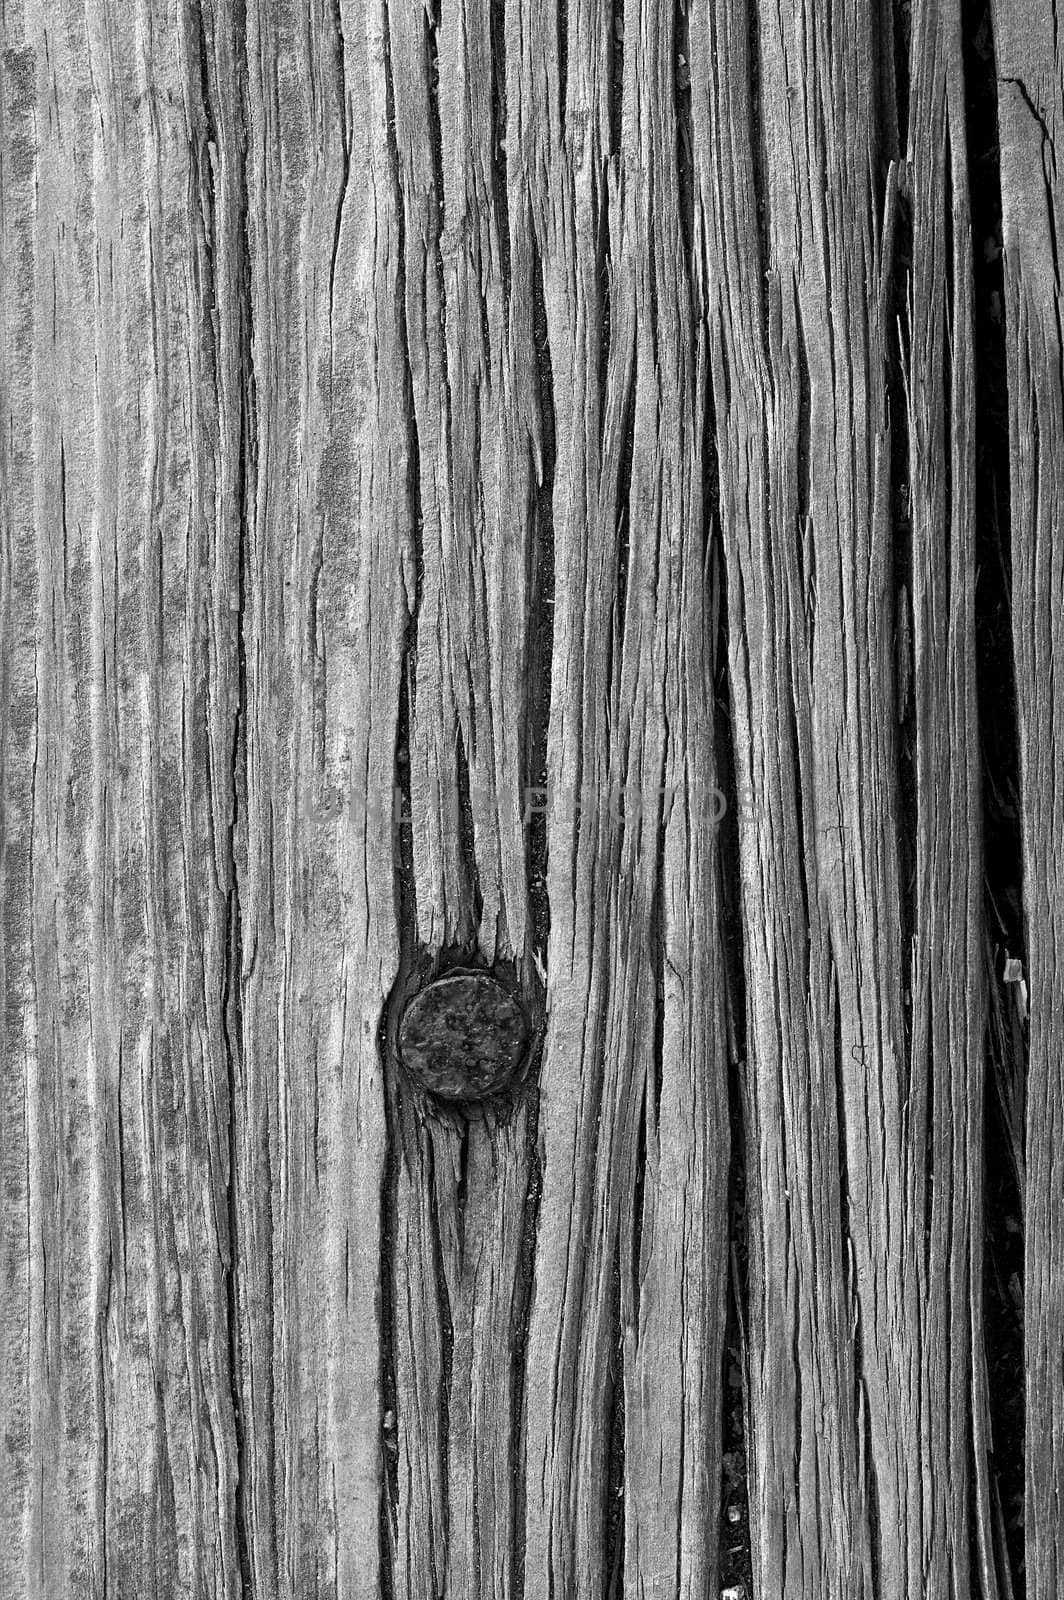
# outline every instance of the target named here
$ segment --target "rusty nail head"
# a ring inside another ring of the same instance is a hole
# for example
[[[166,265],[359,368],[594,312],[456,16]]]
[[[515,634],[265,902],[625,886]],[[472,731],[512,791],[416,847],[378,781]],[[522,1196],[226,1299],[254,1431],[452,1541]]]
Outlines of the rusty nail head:
[[[399,1052],[406,1069],[426,1090],[443,1099],[457,1102],[481,1099],[500,1092],[512,1079],[527,1052],[530,1029],[527,1015],[518,997],[488,973],[463,971],[443,976],[420,990],[405,1009],[399,1029]]]

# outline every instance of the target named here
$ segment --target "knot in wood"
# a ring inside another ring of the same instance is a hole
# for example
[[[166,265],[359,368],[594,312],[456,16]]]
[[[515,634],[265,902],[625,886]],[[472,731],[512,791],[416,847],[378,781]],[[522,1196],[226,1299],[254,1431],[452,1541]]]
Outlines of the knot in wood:
[[[399,1051],[406,1070],[427,1090],[447,1101],[480,1100],[497,1094],[511,1082],[526,1053],[529,1040],[529,1019],[519,999],[488,973],[456,972],[430,983],[415,996],[404,1013],[399,1030]]]

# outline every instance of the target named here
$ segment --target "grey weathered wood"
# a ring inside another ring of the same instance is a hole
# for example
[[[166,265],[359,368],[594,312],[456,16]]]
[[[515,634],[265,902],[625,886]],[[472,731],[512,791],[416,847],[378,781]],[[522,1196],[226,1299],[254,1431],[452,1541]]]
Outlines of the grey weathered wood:
[[[1055,15],[1035,5],[993,6],[998,78],[1006,338],[1008,365],[1013,593],[1024,859],[1024,897],[1030,962],[1025,1216],[1026,1480],[1027,1593],[1034,1600],[1047,1600],[1064,1582],[1064,1413],[1060,1379],[1064,1348],[1064,1175],[1059,1156],[1064,1087],[1060,1061],[1061,951],[1064,940],[1061,901],[1061,688],[1054,661],[1061,630],[1062,545],[1060,535],[1064,482],[1059,444],[1064,417],[1062,303],[1058,257],[1062,194],[1056,170],[1055,143],[1064,109]]]
[[[914,1475],[922,1493],[910,1516],[921,1537],[911,1543],[930,1593],[998,1595],[999,1578],[993,1555],[988,1407],[982,1312],[983,1251],[983,1115],[987,1009],[983,960],[981,777],[975,651],[975,381],[972,238],[959,7],[920,6],[914,10],[909,146],[904,182],[912,207],[913,251],[910,315],[903,334],[912,532],[913,770],[916,814],[909,1062],[911,1275],[918,1288],[920,1462]]]
[[[379,1498],[381,1482],[381,1204],[386,1146],[383,1073],[376,1040],[380,1011],[398,968],[390,811],[351,805],[351,792],[392,765],[412,542],[408,501],[403,327],[393,288],[400,229],[390,197],[389,112],[380,21],[371,8],[284,5],[255,8],[225,21],[240,58],[219,78],[218,97],[242,119],[243,237],[235,242],[246,281],[239,299],[246,320],[242,626],[243,709],[235,760],[245,788],[237,818],[241,1102],[235,1183],[241,1261],[237,1357],[245,1465],[237,1513],[246,1540],[252,1594],[375,1594],[379,1585]],[[331,783],[344,800],[339,817],[321,819],[314,809]]]
[[[226,320],[212,330],[213,301],[234,303],[212,271],[215,221],[202,210],[209,184],[194,27],[173,27],[165,50],[146,42],[147,8],[138,11],[140,32],[118,30],[108,8],[24,6],[4,12],[3,270],[5,314],[3,467],[4,763],[3,818],[4,948],[4,1593],[40,1595],[234,1591],[238,1558],[232,1509],[238,1473],[226,1303],[232,1255],[226,1195],[231,1099],[222,997],[226,986],[236,619],[229,608],[237,535],[238,424],[216,393],[239,359]]]
[[[527,1359],[525,1595],[598,1594],[603,1586],[607,1449],[605,1406],[608,1384],[623,1383],[624,1594],[644,1596],[712,1592],[715,1574],[726,1133],[723,971],[717,932],[711,702],[712,620],[703,568],[701,434],[706,374],[682,248],[675,162],[673,9],[629,6],[624,11],[619,152],[606,159],[612,44],[589,14],[569,17],[570,65],[564,116],[547,120],[558,197],[541,245],[557,439],[553,520],[555,592],[549,775],[554,791],[548,835],[551,930],[541,1116],[543,1178]],[[604,801],[626,783],[641,809],[619,837]],[[635,1196],[639,1124],[646,1151],[641,1214]],[[603,293],[609,296],[609,344],[602,362]],[[596,257],[604,247],[610,264],[606,290]],[[614,1331],[610,1301],[619,1292],[620,1327]]]
[[[733,1161],[746,1169],[748,1491],[755,1592],[765,1600],[1009,1596],[996,1542],[982,1297],[986,972],[977,676],[974,291],[961,8],[916,0],[909,21],[908,126],[898,130],[888,16],[871,3],[531,5],[521,0],[189,0],[8,0],[0,19],[0,395],[0,972],[3,994],[0,1592],[2,1596],[703,1598],[719,1592],[722,1398]],[[1021,0],[997,0],[1015,619],[1031,1004],[1026,1167],[1028,1592],[1052,1600],[1064,1565],[1057,976],[1056,600],[1061,583],[1055,21]],[[434,1105],[404,1071],[395,1040],[404,1001],[447,963],[493,966],[524,997],[537,1039],[518,1091],[469,1109]],[[739,816],[718,825],[733,767]]]
[[[892,138],[889,118],[876,105],[877,16],[857,6],[838,20],[801,6],[755,13],[725,7],[699,21],[694,59],[708,64],[695,99],[707,260],[729,593],[744,896],[752,1108],[748,1160],[754,1195],[751,1409],[755,1570],[764,1594],[969,1592],[969,1504],[988,1594],[985,1385],[980,1369],[979,1166],[983,1029],[978,772],[974,727],[971,315],[958,18],[914,7],[909,161],[889,174],[882,222],[871,190]],[[899,173],[912,207],[914,257],[907,379],[915,662],[895,677],[895,641],[909,598],[893,589],[885,390],[892,330],[878,285],[888,282]],[[895,707],[905,676],[913,678],[917,776],[916,818],[902,820]],[[913,905],[904,911],[900,832],[915,825]],[[760,66],[756,103],[746,79],[751,54]],[[953,260],[943,237],[952,206]]]

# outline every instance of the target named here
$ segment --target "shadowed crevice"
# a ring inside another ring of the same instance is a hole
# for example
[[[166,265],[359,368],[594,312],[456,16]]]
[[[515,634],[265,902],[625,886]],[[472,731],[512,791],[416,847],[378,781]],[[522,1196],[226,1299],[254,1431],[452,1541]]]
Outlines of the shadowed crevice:
[[[694,166],[690,28],[687,0],[676,0],[674,12],[674,85],[676,132],[676,166],[678,190],[678,206],[684,253],[689,280],[694,276],[692,268],[692,248],[694,232]]]
[[[625,43],[624,30],[624,0],[611,0],[610,15],[610,35],[608,43],[608,71],[610,154],[616,158],[621,153]]]
[[[250,486],[256,481],[257,465],[246,151],[241,140],[233,165],[232,230],[240,257],[229,270],[237,297],[235,366],[242,376],[239,398],[239,442],[233,516],[237,536],[234,582],[235,703],[232,715],[228,795],[226,929],[220,1007],[225,1056],[228,1143],[225,1206],[227,1236],[223,1272],[235,1454],[233,1516],[240,1594],[251,1595],[253,1580],[249,1500],[252,1490],[244,1399],[258,1389],[263,1401],[262,1438],[267,1455],[266,1480],[274,1482],[273,1375],[267,1364],[260,1387],[242,1331],[246,1313],[240,1213],[245,1191],[255,1206],[261,1203],[268,1244],[262,1255],[261,1312],[273,1343],[272,1209],[268,1170],[268,1125],[248,1139],[243,996],[243,918],[241,879],[246,868],[248,832],[247,749],[248,693],[247,654],[247,583]],[[193,165],[205,198],[204,216],[211,219],[204,238],[212,285],[225,269],[216,252],[227,230],[208,152],[227,138],[214,109],[223,90],[218,82],[217,39],[200,3],[194,0],[189,15],[191,38],[199,68],[198,88],[204,138],[193,150]],[[246,18],[239,0],[231,16],[237,126],[248,126]],[[268,1544],[276,1540],[273,1506],[263,1508]],[[215,307],[222,296],[213,288],[209,295]],[[267,1172],[263,1179],[258,1163],[265,1157]],[[252,1148],[250,1164],[243,1151]]]
[[[505,0],[490,0],[491,103],[492,107],[492,176],[495,207],[495,219],[499,243],[504,315],[508,313],[511,289],[511,255],[507,137],[507,79],[506,12]]]
[[[638,381],[638,357],[633,353],[631,374],[625,401],[621,453],[618,476],[616,508],[615,565],[612,607],[609,631],[605,644],[606,657],[605,680],[609,705],[616,725],[619,709],[618,698],[623,672],[623,648],[628,597],[630,544],[630,502],[635,434],[635,412]]]
[[[415,591],[406,595],[406,620],[400,664],[391,796],[387,796],[391,821],[395,911],[400,945],[399,969],[383,1010],[378,1036],[387,1135],[382,1176],[379,1254],[380,1315],[381,1487],[379,1510],[379,1557],[382,1600],[394,1600],[399,1494],[398,1461],[398,1398],[396,1364],[396,1237],[398,1222],[398,1182],[405,1112],[397,1067],[397,1025],[417,959],[417,911],[412,831],[411,724],[416,712],[416,670],[417,640],[424,571],[419,435],[415,408],[407,320],[405,206],[395,128],[395,89],[392,65],[390,14],[385,6],[383,46],[387,148],[397,230],[395,308],[402,367],[402,409],[406,419],[407,520]]]
[[[538,1116],[529,1115],[526,1145],[529,1178],[524,1204],[522,1236],[516,1278],[511,1336],[513,1353],[511,1394],[514,1492],[514,1543],[512,1563],[514,1600],[523,1600],[525,1584],[525,1529],[527,1490],[525,1470],[525,1436],[527,1346],[534,1280],[535,1249],[542,1189],[542,1166],[538,1146]]]
[[[749,1515],[748,1394],[749,1256],[747,1170],[749,1110],[747,1072],[747,1001],[742,922],[738,795],[733,729],[729,645],[728,575],[721,534],[714,398],[707,388],[703,451],[703,494],[706,523],[706,565],[719,585],[714,690],[714,742],[717,772],[716,781],[724,806],[719,829],[720,900],[727,1044],[727,1094],[730,1141],[728,1185],[728,1272],[722,1367],[720,1523],[719,1527],[719,1573],[722,1589],[744,1584],[747,1597],[754,1595]]]
[[[553,371],[547,322],[541,259],[533,242],[531,269],[532,304],[540,435],[538,460],[534,462],[534,484],[526,584],[529,602],[526,630],[527,685],[524,724],[523,772],[526,869],[534,951],[545,963],[550,922],[548,893],[547,749],[550,715],[554,637],[555,570],[554,497],[557,453]]]
[[[750,174],[753,186],[753,198],[758,244],[758,261],[749,281],[757,283],[760,315],[765,336],[768,341],[768,305],[764,287],[772,258],[768,226],[765,140],[761,93],[760,14],[757,0],[747,0],[747,79],[748,85]]]
[[[988,935],[989,1028],[984,1111],[985,1238],[983,1244],[984,1327],[992,1446],[991,1498],[994,1504],[995,1540],[1002,1593],[1022,1600],[1026,1592],[1024,1561],[1024,1347],[1023,1324],[1024,1226],[1022,1184],[1027,1037],[1018,984],[1004,982],[1006,957],[1019,961],[1027,974],[1024,913],[1024,870],[1020,817],[1019,746],[1012,603],[1009,429],[996,55],[988,0],[962,0],[968,162],[971,176],[976,382],[976,561],[975,614],[978,708],[981,746],[985,900]]]

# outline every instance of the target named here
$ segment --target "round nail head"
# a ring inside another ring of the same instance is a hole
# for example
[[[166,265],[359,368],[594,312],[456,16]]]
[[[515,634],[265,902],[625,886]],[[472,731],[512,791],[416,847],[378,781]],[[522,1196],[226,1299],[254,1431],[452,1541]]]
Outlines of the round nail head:
[[[451,1101],[477,1100],[496,1093],[509,1083],[526,1053],[529,1037],[529,1020],[519,1000],[497,980],[485,973],[462,972],[440,978],[419,991],[404,1012],[399,1033],[399,1051],[406,1069],[423,1087],[435,1095]]]

